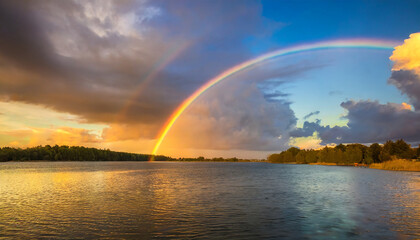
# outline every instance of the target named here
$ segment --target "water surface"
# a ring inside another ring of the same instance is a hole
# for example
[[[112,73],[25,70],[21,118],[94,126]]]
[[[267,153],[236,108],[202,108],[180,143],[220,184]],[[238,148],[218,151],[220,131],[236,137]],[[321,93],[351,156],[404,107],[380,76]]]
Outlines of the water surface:
[[[270,164],[266,163],[142,162],[10,162],[0,164],[0,238],[52,238],[77,239],[91,238],[124,239],[159,238],[236,239],[276,239],[280,238],[297,239],[420,239],[420,173],[410,172],[396,172],[348,167]]]

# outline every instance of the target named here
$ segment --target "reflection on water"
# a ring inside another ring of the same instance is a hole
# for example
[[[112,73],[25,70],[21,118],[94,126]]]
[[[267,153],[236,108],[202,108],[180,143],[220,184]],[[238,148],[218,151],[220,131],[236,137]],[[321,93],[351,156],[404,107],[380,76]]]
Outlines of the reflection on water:
[[[312,239],[420,239],[420,174],[412,172],[395,172],[347,167],[266,164],[262,163],[209,163],[145,162],[34,162],[30,163],[0,163],[0,237],[27,238],[83,238],[132,239],[157,237],[247,239],[271,238]]]

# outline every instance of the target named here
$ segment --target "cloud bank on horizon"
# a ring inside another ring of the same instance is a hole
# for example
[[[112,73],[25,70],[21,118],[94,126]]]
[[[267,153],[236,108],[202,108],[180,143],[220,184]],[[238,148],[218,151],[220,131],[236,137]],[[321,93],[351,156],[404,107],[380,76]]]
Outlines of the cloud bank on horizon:
[[[0,145],[24,147],[45,144],[83,145],[125,151],[150,152],[160,128],[176,106],[206,81],[227,68],[266,52],[301,42],[311,42],[328,39],[362,36],[402,40],[411,30],[409,23],[416,22],[416,2],[399,5],[406,16],[400,24],[408,27],[390,35],[379,25],[377,35],[369,35],[371,27],[362,25],[348,26],[349,31],[336,36],[336,31],[356,17],[345,11],[336,16],[333,12],[344,11],[338,4],[327,4],[331,11],[326,15],[304,15],[304,8],[313,8],[312,4],[250,1],[242,2],[210,1],[148,1],[144,0],[62,1],[37,0],[33,1],[0,1]],[[319,109],[305,109],[301,116],[293,108],[293,83],[311,78],[315,72],[334,64],[334,52],[327,53],[320,61],[304,55],[281,59],[257,66],[232,77],[230,81],[214,88],[196,102],[178,121],[162,146],[162,153],[174,156],[196,156],[203,152],[211,156],[265,156],[268,152],[286,149],[297,138],[309,138],[301,147],[344,142],[382,142],[388,139],[402,138],[418,143],[420,102],[418,34],[412,34],[390,57],[394,63],[389,83],[396,87],[413,107],[399,103],[382,104],[378,101],[366,100],[344,100],[341,105],[346,111],[347,126],[324,126],[323,111]],[[364,24],[370,13],[376,12],[376,6],[360,6],[351,2],[351,8],[365,8],[367,14],[359,18]],[[389,6],[378,18],[388,22],[386,14],[399,9]],[[341,92],[333,96],[346,97],[339,89],[331,87],[328,92]],[[322,16],[337,20],[327,26]],[[307,119],[321,118],[313,123]],[[305,25],[310,18],[313,26]],[[288,16],[292,8],[296,15]],[[280,13],[271,13],[276,8]],[[301,89],[308,92],[315,89]],[[299,121],[305,121],[300,128]]]

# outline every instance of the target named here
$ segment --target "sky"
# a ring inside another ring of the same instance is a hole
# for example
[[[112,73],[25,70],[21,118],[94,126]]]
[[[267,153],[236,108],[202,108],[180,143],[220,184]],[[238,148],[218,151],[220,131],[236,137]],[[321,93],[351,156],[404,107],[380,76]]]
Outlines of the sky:
[[[42,145],[78,145],[139,153],[152,153],[164,129],[172,115],[185,100],[211,79],[234,66],[272,51],[306,44],[345,39],[371,39],[395,43],[392,49],[350,48],[320,49],[274,58],[233,74],[204,92],[182,112],[162,140],[156,153],[176,157],[219,157],[264,158],[270,153],[282,151],[292,146],[303,148],[317,148],[344,143],[382,143],[388,140],[404,139],[415,146],[420,142],[420,1],[210,1],[82,0],[54,1],[44,0],[0,1],[0,146],[27,147]]]

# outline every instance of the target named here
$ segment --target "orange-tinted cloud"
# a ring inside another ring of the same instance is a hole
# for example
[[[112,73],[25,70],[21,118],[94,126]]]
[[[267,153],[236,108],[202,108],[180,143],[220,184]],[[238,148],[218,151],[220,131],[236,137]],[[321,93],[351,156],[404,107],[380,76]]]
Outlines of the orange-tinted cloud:
[[[312,136],[305,137],[301,137],[291,138],[290,145],[297,147],[301,149],[318,149],[322,147],[321,143],[322,141],[318,136],[317,132],[314,132]]]
[[[62,127],[51,131],[50,135],[51,136],[47,139],[54,143],[60,145],[90,145],[94,143],[99,143],[101,139],[97,135],[92,133],[88,130],[84,129],[73,128],[67,127]]]
[[[109,127],[104,128],[102,132],[102,137],[105,142],[109,142],[129,140],[137,140],[145,137],[149,138],[153,138],[155,133],[157,130],[157,126],[145,124],[137,123],[139,124],[131,123],[133,124],[115,123],[109,125]]]
[[[404,41],[404,44],[397,46],[393,52],[392,56],[390,58],[394,63],[392,70],[394,71],[407,70],[412,70],[416,72],[416,74],[420,75],[420,33],[412,33],[409,38]]]
[[[241,77],[214,87],[204,95],[197,101],[179,118],[163,143],[161,148],[175,148],[184,149],[189,148],[219,150],[233,150],[268,151],[284,149],[288,147],[288,132],[294,125],[296,121],[293,111],[290,108],[289,103],[284,101],[284,97],[277,100],[267,99],[265,95],[260,91],[256,82],[252,78],[248,79],[246,75],[241,75]],[[278,137],[284,135],[281,139]]]
[[[74,146],[78,145],[87,146],[93,146],[100,142],[100,138],[89,130],[77,128],[65,127],[61,127],[57,128],[48,129],[44,128],[36,128],[24,130],[18,130],[4,131],[0,133],[1,134],[5,134],[14,137],[16,140],[10,142],[8,145],[19,147],[30,147],[40,145],[47,145],[45,144],[54,145],[67,145]]]
[[[408,110],[412,110],[412,106],[411,105],[404,102],[401,104],[402,108],[403,109]]]
[[[420,33],[412,33],[409,39],[406,39],[402,45],[396,47],[395,50],[390,58],[394,63],[392,70],[393,70],[391,77],[388,79],[388,83],[395,85],[402,93],[407,95],[410,100],[410,104],[414,106],[415,110],[420,110]]]

